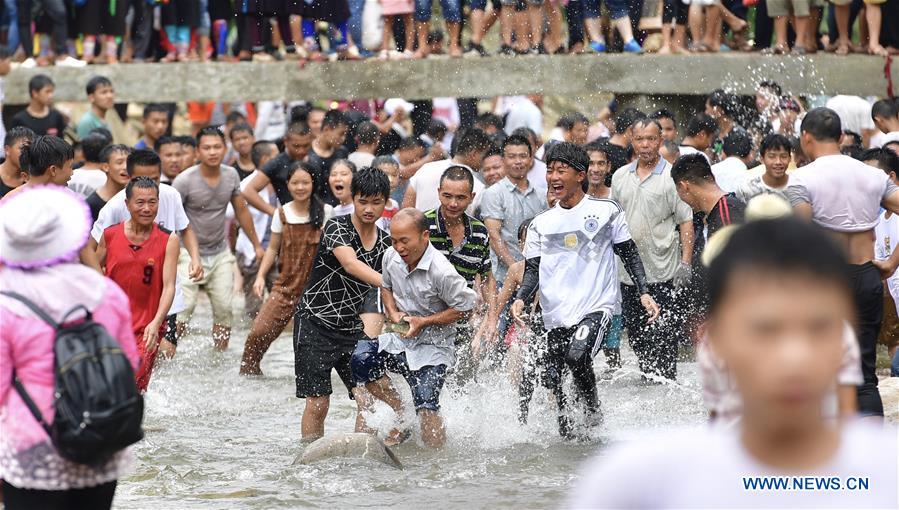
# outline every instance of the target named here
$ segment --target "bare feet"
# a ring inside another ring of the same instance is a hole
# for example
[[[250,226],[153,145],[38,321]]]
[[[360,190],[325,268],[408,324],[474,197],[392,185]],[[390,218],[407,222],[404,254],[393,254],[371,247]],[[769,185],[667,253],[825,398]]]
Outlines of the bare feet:
[[[672,52],[671,48],[667,45],[663,45],[656,53],[659,55],[668,55],[672,54]]]
[[[869,45],[868,52],[869,54],[879,56],[888,56],[889,54],[886,49],[877,43],[873,43]]]
[[[463,56],[463,52],[461,48],[457,45],[451,45],[449,52],[449,55],[453,58],[459,58]]]

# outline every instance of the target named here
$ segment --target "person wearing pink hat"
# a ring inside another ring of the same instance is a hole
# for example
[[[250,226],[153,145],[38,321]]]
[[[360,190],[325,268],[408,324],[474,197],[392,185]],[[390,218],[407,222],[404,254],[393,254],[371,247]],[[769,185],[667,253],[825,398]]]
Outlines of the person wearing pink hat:
[[[24,304],[12,298],[0,295],[0,404],[0,476],[5,508],[9,510],[47,508],[111,508],[118,478],[127,471],[131,462],[129,450],[122,450],[100,465],[77,464],[62,457],[12,385],[14,372],[47,421],[52,423],[54,416],[54,355],[55,331]],[[13,289],[33,303],[55,321],[62,321],[76,305],[83,305],[120,345],[132,368],[137,369],[138,357],[128,299],[117,285],[94,270],[78,263],[79,252],[87,241],[91,225],[89,208],[81,197],[61,186],[30,186],[0,203],[0,289]],[[68,318],[77,321],[82,318],[72,313]]]

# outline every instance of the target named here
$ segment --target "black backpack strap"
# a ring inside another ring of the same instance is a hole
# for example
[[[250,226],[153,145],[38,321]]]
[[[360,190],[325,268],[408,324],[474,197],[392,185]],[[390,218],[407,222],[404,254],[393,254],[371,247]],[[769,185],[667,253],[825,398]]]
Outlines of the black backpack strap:
[[[34,303],[26,298],[22,295],[15,292],[5,291],[0,291],[0,294],[16,300],[22,303],[41,319],[55,329],[59,328],[60,324],[53,320],[46,312],[41,309]]]
[[[13,371],[13,384],[15,389],[31,413],[46,432],[49,437],[53,438],[50,426],[45,420],[42,414],[36,404],[27,392],[24,386]]]

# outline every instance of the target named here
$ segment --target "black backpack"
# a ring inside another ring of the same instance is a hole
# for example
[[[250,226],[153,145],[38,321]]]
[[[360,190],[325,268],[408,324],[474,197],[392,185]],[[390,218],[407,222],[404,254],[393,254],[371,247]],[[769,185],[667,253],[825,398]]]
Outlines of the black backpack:
[[[23,296],[13,292],[1,292],[6,296],[21,302],[40,318],[56,330],[54,349],[55,361],[55,416],[52,425],[48,424],[14,372],[13,383],[16,390],[35,418],[46,431],[61,456],[78,464],[97,465],[104,463],[115,453],[143,438],[142,424],[144,401],[137,389],[133,370],[121,347],[103,325],[93,321],[91,312],[80,304],[68,312],[58,324],[36,305]],[[83,321],[70,325],[64,323],[77,310],[82,310],[87,314]]]

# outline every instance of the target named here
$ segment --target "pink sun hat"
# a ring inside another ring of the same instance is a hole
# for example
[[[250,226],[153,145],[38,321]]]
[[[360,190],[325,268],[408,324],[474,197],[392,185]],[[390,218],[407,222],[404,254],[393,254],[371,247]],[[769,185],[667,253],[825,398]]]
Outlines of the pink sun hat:
[[[76,260],[79,252],[86,244],[92,223],[90,209],[82,197],[64,187],[51,185],[24,190],[0,203],[0,263],[6,266],[27,269],[40,268]]]

